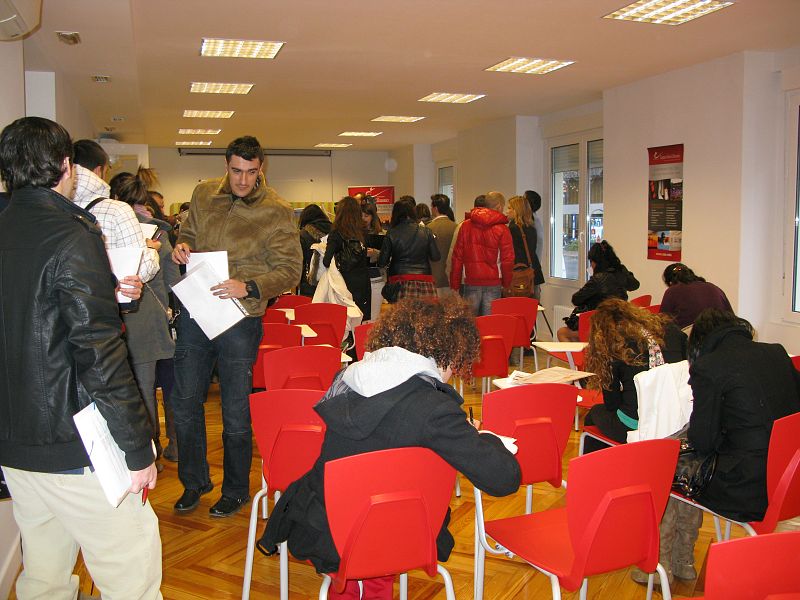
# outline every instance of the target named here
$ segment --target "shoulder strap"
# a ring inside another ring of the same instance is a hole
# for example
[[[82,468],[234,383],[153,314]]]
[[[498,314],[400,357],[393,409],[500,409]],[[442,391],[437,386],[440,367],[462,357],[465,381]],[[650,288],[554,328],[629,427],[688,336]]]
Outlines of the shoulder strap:
[[[90,202],[86,207],[85,210],[91,213],[91,209],[96,205],[102,201],[107,200],[107,198],[99,197]]]
[[[523,227],[519,226],[519,228],[523,242],[525,250],[528,263],[529,266],[532,266],[532,262],[527,241],[527,235]]]

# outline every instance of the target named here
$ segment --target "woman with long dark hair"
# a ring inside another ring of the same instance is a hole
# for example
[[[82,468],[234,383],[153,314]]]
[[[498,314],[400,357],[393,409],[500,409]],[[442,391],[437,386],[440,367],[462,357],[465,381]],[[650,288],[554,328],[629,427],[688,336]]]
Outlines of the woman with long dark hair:
[[[315,252],[310,246],[319,242],[321,238],[330,233],[332,225],[330,220],[323,210],[316,204],[308,204],[302,211],[299,218],[300,242],[303,254],[303,269],[299,287],[299,294],[312,297],[318,285],[313,273],[309,278],[310,265]]]
[[[663,273],[663,280],[667,288],[664,293],[661,304],[661,312],[672,315],[679,327],[685,328],[693,324],[698,315],[707,308],[715,308],[720,310],[732,312],[733,310],[723,290],[694,273],[695,272],[683,263],[674,263],[667,266]]]
[[[361,215],[360,205],[354,197],[346,196],[337,203],[336,212],[332,228],[327,240],[327,245],[323,260],[326,269],[335,258],[336,264],[355,303],[361,310],[365,318],[369,318],[371,311],[371,295],[369,275],[369,259]]]

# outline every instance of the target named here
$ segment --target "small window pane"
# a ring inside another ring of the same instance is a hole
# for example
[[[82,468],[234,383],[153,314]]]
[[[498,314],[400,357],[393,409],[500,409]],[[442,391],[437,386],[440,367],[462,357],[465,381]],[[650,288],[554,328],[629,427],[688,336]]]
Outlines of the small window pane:
[[[603,216],[604,212],[603,203],[603,140],[588,141],[588,145],[589,209],[589,230],[587,250],[594,243],[603,240]]]
[[[579,228],[579,144],[552,148],[551,162],[552,166],[552,219],[551,276],[565,279],[578,280]]]
[[[451,206],[455,206],[454,189],[454,166],[446,166],[438,169],[438,193],[448,196],[451,202]]]

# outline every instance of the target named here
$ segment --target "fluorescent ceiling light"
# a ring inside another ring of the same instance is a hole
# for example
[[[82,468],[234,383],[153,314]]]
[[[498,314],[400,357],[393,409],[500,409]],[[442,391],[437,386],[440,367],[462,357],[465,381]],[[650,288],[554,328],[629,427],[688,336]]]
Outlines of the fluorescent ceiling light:
[[[178,135],[218,135],[221,131],[221,129],[194,129],[182,128],[178,130]]]
[[[254,84],[248,83],[230,83],[208,82],[192,82],[190,88],[190,92],[195,93],[231,94],[248,94],[252,88]]]
[[[484,94],[470,94],[452,93],[436,92],[417,100],[423,102],[455,103],[469,103],[484,97]]]
[[[205,141],[176,141],[175,144],[177,146],[211,146],[212,141],[209,140]]]
[[[375,137],[380,135],[384,132],[359,131],[345,131],[341,133],[340,132],[339,136],[355,137]]]
[[[278,54],[284,43],[272,41],[243,40],[225,39],[203,38],[201,48],[201,56],[208,57],[229,57],[244,58],[273,59]]]
[[[727,7],[734,3],[730,1],[706,0],[639,0],[603,17],[603,18],[661,24],[678,25]]]
[[[574,61],[564,61],[552,59],[513,57],[499,63],[484,70],[487,71],[520,73],[541,75],[546,74],[574,63]]]
[[[192,110],[186,109],[183,113],[183,117],[190,118],[222,118],[229,119],[234,115],[234,111],[203,110]]]
[[[348,143],[319,143],[314,146],[316,148],[344,148],[352,146],[352,144]]]
[[[388,122],[407,123],[411,123],[419,121],[425,118],[420,116],[380,116],[371,120],[374,122]]]

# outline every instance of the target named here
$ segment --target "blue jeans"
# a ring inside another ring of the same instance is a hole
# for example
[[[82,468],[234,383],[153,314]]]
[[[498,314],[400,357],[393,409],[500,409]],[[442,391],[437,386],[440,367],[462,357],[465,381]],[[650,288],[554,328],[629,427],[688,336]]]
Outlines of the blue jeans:
[[[476,316],[483,316],[491,314],[491,301],[501,298],[502,286],[475,286],[464,284],[462,291],[463,298],[470,304]]]
[[[262,335],[261,318],[247,317],[213,340],[209,340],[185,309],[177,319],[177,341],[174,361],[175,371],[175,383],[171,399],[173,410],[179,457],[178,468],[179,478],[186,489],[198,490],[210,483],[209,468],[207,460],[206,431],[204,408],[213,368],[216,361],[220,380],[223,429],[223,473],[222,494],[233,498],[249,497],[249,477],[252,459],[252,439],[249,396],[252,390],[252,366],[255,360]]]

